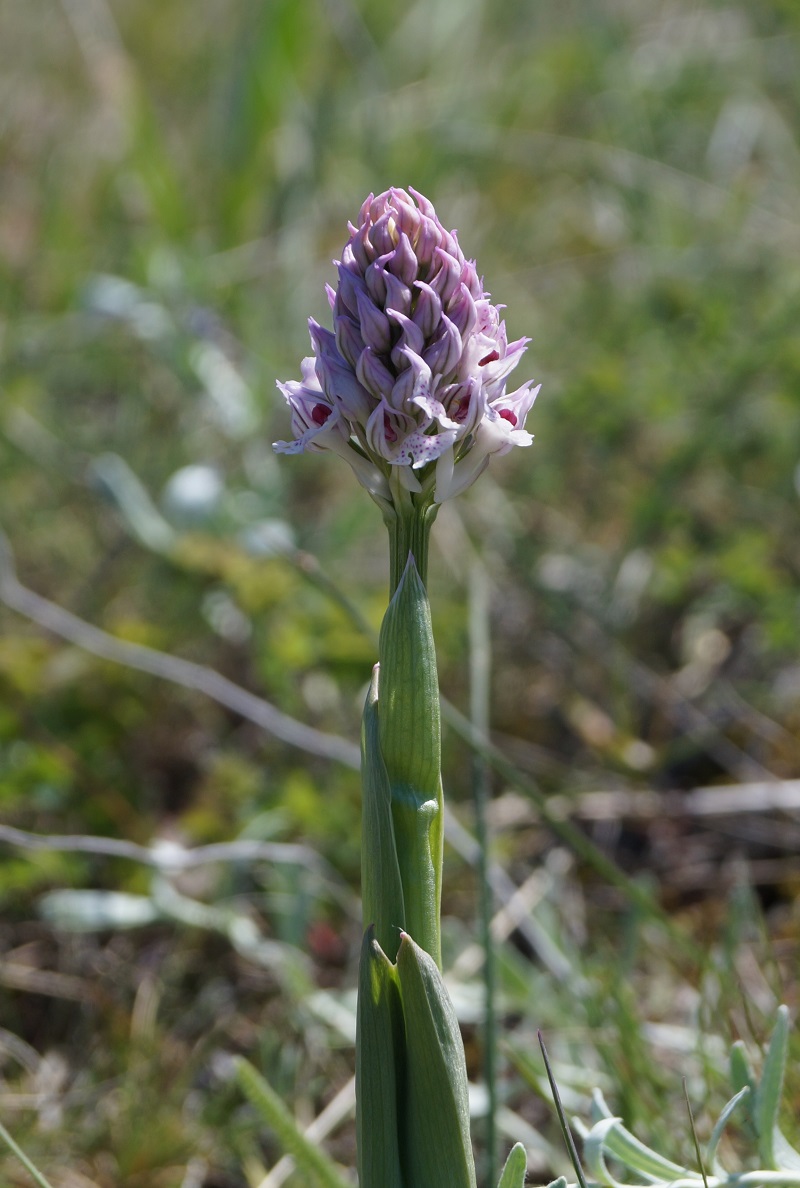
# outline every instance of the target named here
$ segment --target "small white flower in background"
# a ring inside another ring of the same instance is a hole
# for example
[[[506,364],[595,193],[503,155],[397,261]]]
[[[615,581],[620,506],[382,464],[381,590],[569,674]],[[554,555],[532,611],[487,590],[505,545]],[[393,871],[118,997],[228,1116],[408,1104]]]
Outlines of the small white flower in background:
[[[418,192],[393,188],[364,202],[357,227],[349,225],[350,237],[338,262],[339,285],[327,291],[333,315],[333,334],[311,319],[309,325],[314,354],[301,363],[302,380],[278,384],[291,409],[294,440],[275,442],[277,452],[333,450],[349,462],[363,486],[379,501],[390,501],[395,479],[408,492],[430,491],[437,504],[464,491],[486,467],[490,457],[533,441],[523,425],[539,390],[528,383],[509,393],[505,383],[527,347],[526,338],[508,344],[499,306],[492,305],[472,261],[465,260],[455,233],[444,230],[431,203]]]

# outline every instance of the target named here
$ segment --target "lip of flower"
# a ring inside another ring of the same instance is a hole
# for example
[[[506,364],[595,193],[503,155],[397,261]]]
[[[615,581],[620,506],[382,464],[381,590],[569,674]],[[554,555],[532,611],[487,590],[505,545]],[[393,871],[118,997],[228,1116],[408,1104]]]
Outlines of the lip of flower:
[[[295,441],[275,443],[279,452],[332,449],[347,459],[367,488],[386,487],[392,472],[408,490],[421,489],[415,473],[425,472],[435,484],[437,503],[445,490],[455,494],[475,479],[492,453],[504,453],[514,445],[528,446],[532,440],[523,423],[535,397],[528,383],[514,393],[505,393],[506,379],[519,362],[529,340],[524,338],[508,344],[499,306],[493,306],[473,263],[464,259],[456,233],[444,230],[431,203],[419,192],[394,189],[366,199],[338,263],[339,287],[325,286],[334,321],[334,333],[309,320],[314,356],[303,361],[303,381],[278,384],[291,409]]]
[[[433,435],[419,429],[413,417],[391,407],[386,401],[382,401],[373,412],[367,424],[367,443],[371,451],[394,465],[418,470],[437,459],[440,455],[455,439],[455,429],[446,429]]]
[[[275,452],[291,455],[305,451],[316,452],[328,449],[338,454],[348,462],[362,486],[377,500],[387,502],[392,498],[386,477],[373,462],[356,449],[350,439],[350,431],[339,410],[327,403],[320,388],[314,388],[312,380],[306,386],[291,381],[279,386],[293,408],[293,428],[297,435],[293,441],[278,441],[272,444]],[[303,359],[304,370],[308,364],[313,370],[314,358]]]
[[[527,384],[514,393],[502,396],[491,404],[482,423],[495,442],[500,441],[499,449],[491,449],[492,453],[506,453],[513,445],[528,446],[533,442],[533,435],[523,428],[525,420],[540,390],[541,384],[534,388]]]
[[[278,441],[272,446],[278,453],[295,454],[308,450],[314,451],[322,449],[329,442],[317,441],[323,434],[327,437],[336,432],[346,440],[350,434],[342,422],[341,413],[328,403],[312,372],[312,376],[303,383],[292,381],[278,384],[292,410],[292,427],[295,433],[295,439],[291,441]],[[313,356],[303,360],[304,372],[310,364],[312,369],[315,362]]]
[[[480,362],[484,384],[493,388],[502,383],[516,367],[530,340],[529,338],[522,338],[506,346],[503,354],[499,353],[496,348],[489,352]]]

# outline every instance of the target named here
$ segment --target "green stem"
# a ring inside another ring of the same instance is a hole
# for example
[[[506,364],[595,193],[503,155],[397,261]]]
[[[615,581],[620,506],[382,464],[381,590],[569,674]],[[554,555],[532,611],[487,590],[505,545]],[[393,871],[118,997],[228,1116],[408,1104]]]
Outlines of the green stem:
[[[394,595],[407,564],[409,553],[413,554],[419,576],[426,587],[430,530],[439,508],[428,493],[416,495],[403,489],[395,482],[395,499],[393,509],[384,516],[390,539],[390,598]]]

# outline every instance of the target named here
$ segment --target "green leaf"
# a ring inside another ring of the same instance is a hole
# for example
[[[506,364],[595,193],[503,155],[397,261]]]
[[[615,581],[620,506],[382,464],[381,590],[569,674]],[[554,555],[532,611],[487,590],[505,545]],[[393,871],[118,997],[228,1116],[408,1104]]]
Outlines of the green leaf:
[[[748,1062],[743,1042],[739,1040],[732,1045],[730,1056],[730,1071],[732,1084],[737,1092],[742,1088],[746,1087],[755,1094],[755,1080]]]
[[[527,1170],[527,1157],[525,1149],[521,1143],[516,1143],[510,1152],[504,1167],[497,1188],[524,1188],[525,1177]]]
[[[373,930],[369,928],[364,937],[360,961],[357,1018],[356,1064],[356,1098],[359,1180],[360,1188],[403,1188],[399,1147],[399,1109],[398,1096],[403,1059],[404,1042],[402,1012],[396,968],[390,962],[375,939]]]
[[[756,1090],[754,1109],[755,1122],[758,1136],[759,1157],[765,1168],[776,1169],[775,1135],[781,1098],[788,1044],[789,1024],[789,1009],[783,1005],[778,1008],[776,1023],[767,1052],[760,1081]]]
[[[235,1063],[237,1078],[245,1094],[254,1106],[263,1120],[273,1131],[288,1154],[292,1156],[300,1169],[310,1177],[312,1183],[320,1185],[324,1188],[351,1188],[350,1184],[342,1177],[333,1161],[315,1144],[308,1140],[278,1095],[252,1065],[242,1058],[236,1058]]]
[[[440,706],[435,652],[427,594],[411,556],[384,618],[380,636],[380,674],[378,712],[380,746],[391,790],[393,823],[406,917],[405,926],[418,943],[440,963],[440,910],[443,831],[443,808],[440,770],[441,750]]]
[[[424,797],[435,796],[439,780],[441,752],[440,733],[440,709],[435,650],[428,597],[413,560],[411,556],[382,623],[379,645],[381,668],[380,743],[390,780],[417,790]]]
[[[668,1181],[692,1174],[690,1170],[663,1157],[640,1141],[623,1126],[620,1120],[615,1119],[605,1138],[605,1147],[608,1153],[624,1164],[633,1171],[645,1176]]]
[[[594,1135],[594,1143],[601,1137],[604,1150],[632,1170],[653,1179],[670,1181],[675,1178],[694,1174],[684,1167],[665,1158],[645,1145],[623,1126],[621,1119],[612,1116],[600,1089],[593,1092],[593,1115],[600,1118],[591,1129],[585,1143]],[[588,1163],[589,1153],[585,1144],[584,1151]]]
[[[604,1118],[595,1123],[583,1140],[583,1155],[587,1166],[595,1181],[616,1188],[621,1184],[611,1174],[605,1162],[606,1140],[608,1134],[614,1126],[619,1123],[619,1119],[613,1118]]]
[[[739,1104],[750,1095],[750,1087],[745,1085],[726,1103],[712,1131],[706,1150],[705,1161],[708,1166],[712,1168],[713,1174],[719,1178],[724,1178],[726,1174],[717,1158],[717,1151],[722,1135],[731,1116]]]
[[[366,702],[362,723],[362,789],[363,807],[362,830],[362,899],[365,928],[372,926],[381,949],[394,961],[400,941],[400,932],[406,925],[404,900],[392,818],[391,791],[379,741],[378,698],[379,671],[376,665]]]
[[[729,1063],[732,1088],[737,1092],[745,1087],[750,1091],[744,1100],[745,1126],[748,1136],[753,1142],[757,1141],[754,1108],[754,1104],[756,1093],[756,1082],[747,1059],[745,1047],[742,1041],[736,1041],[731,1047]]]
[[[406,1031],[406,1079],[405,1124],[401,1147],[406,1182],[414,1188],[476,1188],[476,1181],[469,1125],[468,1083],[463,1045],[455,1012],[438,968],[432,957],[404,933],[402,939],[397,962]]]

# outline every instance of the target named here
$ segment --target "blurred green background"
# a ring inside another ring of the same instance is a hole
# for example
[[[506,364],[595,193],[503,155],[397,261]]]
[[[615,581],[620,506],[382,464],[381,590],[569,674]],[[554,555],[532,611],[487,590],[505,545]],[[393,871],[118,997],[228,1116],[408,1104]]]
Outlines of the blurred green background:
[[[403,7],[370,0],[42,0],[5,2],[0,9],[0,509],[21,583],[112,635],[209,666],[319,730],[354,741],[385,598],[388,566],[379,514],[335,457],[274,458],[270,443],[289,429],[275,380],[295,378],[308,347],[306,317],[329,318],[324,286],[366,193],[410,184],[430,197],[506,310],[510,337],[533,338],[518,375],[544,384],[528,423],[535,446],[495,462],[478,487],[440,515],[430,586],[444,694],[468,710],[468,586],[483,565],[490,576],[494,737],[521,771],[568,805],[599,791],[641,792],[656,809],[585,825],[621,866],[651,884],[678,925],[708,948],[710,966],[678,958],[652,920],[644,922],[541,828],[526,797],[495,781],[496,852],[519,883],[542,863],[539,920],[564,958],[559,980],[516,930],[502,952],[504,1011],[513,1040],[502,1061],[507,1107],[558,1141],[533,1068],[537,1025],[551,1033],[576,1109],[586,1102],[586,1068],[653,1141],[675,1142],[679,1078],[690,1067],[702,1104],[721,1092],[718,1060],[698,1040],[703,1020],[759,1037],[779,996],[797,1006],[798,824],[769,812],[728,816],[719,831],[656,812],[666,792],[800,777],[800,11],[792,2],[424,0]],[[242,1051],[261,1062],[300,1118],[311,1119],[352,1074],[352,1050],[335,1011],[350,1017],[358,946],[359,788],[352,768],[290,746],[202,696],[89,655],[0,603],[0,822],[24,830],[198,844],[246,836],[309,843],[329,864],[317,882],[292,863],[211,867],[179,884],[187,897],[245,914],[278,946],[260,965],[212,927],[160,923],[79,933],[41,918],[41,894],[65,887],[151,895],[150,874],[132,862],[2,847],[0,882],[0,1113],[61,1188],[234,1188],[258,1184],[281,1151],[244,1108],[225,1071],[225,1053]],[[451,962],[474,941],[474,875],[451,850],[446,897]],[[471,764],[457,738],[446,742],[446,789],[469,826]],[[467,959],[462,987],[471,1075],[480,1075],[476,971]],[[344,1124],[330,1149],[352,1167],[352,1131]],[[534,1173],[563,1171],[544,1141]],[[0,1155],[3,1183],[26,1185],[24,1173]]]

